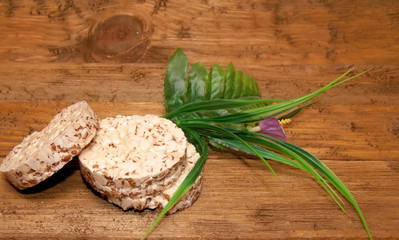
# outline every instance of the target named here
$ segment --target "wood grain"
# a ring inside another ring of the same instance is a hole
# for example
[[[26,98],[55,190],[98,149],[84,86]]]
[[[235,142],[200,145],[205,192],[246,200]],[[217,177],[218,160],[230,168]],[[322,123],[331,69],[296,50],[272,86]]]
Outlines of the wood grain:
[[[92,34],[97,23],[116,15],[128,14],[141,17],[148,27],[150,43],[140,62],[165,63],[177,46],[183,48],[189,55],[189,59],[201,59],[207,63],[222,63],[227,59],[238,64],[246,64],[250,62],[259,62],[276,65],[287,64],[398,64],[399,18],[399,5],[396,0],[386,1],[310,1],[300,0],[293,3],[285,1],[231,1],[223,3],[216,1],[190,1],[186,5],[184,1],[125,1],[121,0],[57,1],[7,0],[1,5],[0,24],[0,57],[3,61],[22,62],[39,61],[77,62],[96,61],[88,56],[93,50]]]
[[[166,64],[143,64],[139,63],[129,64],[102,63],[94,64],[72,64],[56,63],[48,64],[33,63],[29,64],[13,64],[11,69],[8,65],[0,66],[0,101],[61,101],[72,102],[84,99],[93,102],[138,102],[143,101],[162,102],[163,98],[163,81]],[[291,99],[314,91],[335,79],[352,67],[354,67],[354,73],[359,73],[371,67],[375,69],[365,75],[355,79],[339,89],[332,89],[323,101],[327,103],[358,104],[388,104],[396,101],[399,90],[399,67],[395,65],[302,65],[275,66],[261,65],[235,65],[236,69],[248,73],[258,81],[264,98]],[[225,68],[228,62],[222,64]],[[208,69],[212,66],[208,65]]]
[[[192,64],[199,61],[209,68],[215,63],[225,67],[230,63],[257,79],[264,97],[288,99],[310,93],[352,68],[356,74],[373,66],[372,71],[322,95],[321,101],[298,114],[285,128],[289,141],[308,150],[326,163],[349,187],[363,212],[375,239],[399,239],[399,5],[397,1],[354,0],[350,1],[301,0],[297,1],[268,0],[264,1],[203,1],[155,0],[151,1],[97,0],[78,1],[68,0],[0,0],[0,161],[27,135],[44,127],[56,113],[73,102],[86,100],[100,117],[137,114],[164,114],[163,100],[163,80],[168,60],[177,48],[182,48]],[[164,218],[150,237],[153,239],[367,239],[367,235],[355,211],[346,203],[347,216],[342,212],[312,177],[291,167],[271,162],[278,176],[274,178],[265,165],[252,156],[213,149],[204,170],[204,189],[198,201],[189,209]],[[100,198],[80,176],[78,161],[75,159],[62,170],[38,186],[25,191],[18,191],[9,184],[4,175],[0,174],[0,239],[139,239],[157,216],[157,211],[124,211]]]

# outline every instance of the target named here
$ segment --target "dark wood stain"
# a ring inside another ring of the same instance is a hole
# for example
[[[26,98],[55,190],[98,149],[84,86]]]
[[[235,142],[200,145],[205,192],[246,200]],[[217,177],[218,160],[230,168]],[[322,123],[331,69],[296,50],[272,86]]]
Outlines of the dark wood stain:
[[[6,10],[6,17],[10,18],[15,16],[14,12],[17,8],[17,7],[14,2],[13,0],[6,0],[4,1],[7,9]]]
[[[185,38],[190,38],[191,36],[190,31],[190,27],[188,22],[182,22],[180,26],[180,29],[178,33],[177,32],[177,37],[182,39]]]
[[[399,162],[395,161],[397,162],[391,162],[388,164],[389,168],[396,172],[399,172]]]
[[[97,14],[100,13],[104,12],[106,7],[113,3],[109,0],[90,0],[86,2],[88,2],[89,10],[92,12]]]
[[[83,52],[86,45],[87,39],[85,39],[82,41],[70,46],[60,47],[49,47],[48,50],[51,53],[56,57],[54,61],[59,61],[63,62],[64,61],[68,61],[76,59],[77,57],[81,57],[82,53]]]
[[[355,122],[351,122],[350,124],[350,128],[352,132],[356,131],[358,127],[356,123]]]
[[[155,1],[152,14],[150,15],[153,15],[158,13],[158,11],[163,10],[161,11],[166,11],[167,5],[167,0],[155,0]]]
[[[396,118],[396,119],[392,121],[392,124],[389,130],[391,134],[397,138],[399,138],[399,118]]]

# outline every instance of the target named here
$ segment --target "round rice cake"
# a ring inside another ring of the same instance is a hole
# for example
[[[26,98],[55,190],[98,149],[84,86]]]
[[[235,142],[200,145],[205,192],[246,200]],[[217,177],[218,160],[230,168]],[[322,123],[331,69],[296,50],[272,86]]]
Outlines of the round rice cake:
[[[158,195],[171,186],[179,177],[185,166],[187,141],[182,130],[175,125],[172,121],[153,115],[135,116],[117,116],[114,118],[107,118],[100,121],[100,125],[96,136],[93,140],[79,156],[81,171],[84,178],[91,186],[110,201],[113,199],[120,199],[124,196],[134,199]],[[140,210],[140,206],[125,205],[114,201],[114,203],[125,209],[133,207]]]
[[[200,156],[197,152],[195,148],[192,144],[188,143],[187,152],[187,164],[184,170],[179,178],[170,188],[166,190],[154,201],[158,203],[157,208],[163,209],[181,184],[190,172],[194,167],[196,163]],[[202,189],[203,178],[201,173],[196,180],[187,193],[167,212],[170,214],[172,214],[179,210],[183,210],[189,207],[197,200],[201,193]]]
[[[0,171],[4,173],[10,182],[17,188],[21,190],[34,186],[48,178],[60,169],[82,150],[93,138],[96,134],[99,122],[97,117],[86,101],[82,101],[69,106],[64,109],[53,118],[48,125],[39,132],[34,132],[28,136],[7,155],[0,165]]]
[[[135,197],[130,196],[117,191],[113,195],[108,197],[108,201],[123,208],[125,210],[132,208],[138,210],[142,210],[146,208],[153,209],[163,209],[169,201],[178,188],[193,168],[200,156],[196,151],[195,147],[191,144],[187,142],[186,156],[186,160],[184,164],[184,169],[178,177],[176,181],[169,187],[165,188],[164,191],[155,196]],[[185,209],[191,206],[198,198],[201,192],[202,188],[202,175],[201,173],[192,186],[189,190],[168,212],[169,215],[179,210]]]

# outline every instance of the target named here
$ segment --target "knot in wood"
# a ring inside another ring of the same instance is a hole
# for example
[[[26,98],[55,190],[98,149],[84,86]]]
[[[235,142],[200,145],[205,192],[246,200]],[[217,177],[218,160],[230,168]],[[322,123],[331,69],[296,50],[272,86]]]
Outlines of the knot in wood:
[[[123,15],[117,15],[109,18],[94,27],[89,36],[89,44],[91,51],[91,56],[95,61],[110,60],[118,62],[135,62],[145,51],[149,42],[149,32],[143,19],[137,16]]]

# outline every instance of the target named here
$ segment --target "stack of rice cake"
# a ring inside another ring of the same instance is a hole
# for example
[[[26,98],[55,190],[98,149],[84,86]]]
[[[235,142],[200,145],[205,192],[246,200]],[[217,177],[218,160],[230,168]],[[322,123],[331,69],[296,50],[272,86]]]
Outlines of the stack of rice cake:
[[[169,120],[152,115],[143,116],[118,116],[114,118],[107,118],[102,120],[96,136],[84,151],[79,155],[82,174],[88,183],[110,202],[115,204],[126,210],[132,208],[139,210],[147,208],[163,208],[194,166],[199,156],[194,147],[187,140],[182,130]],[[174,212],[189,207],[199,197],[202,185],[202,177],[200,176],[190,190],[170,212]]]

